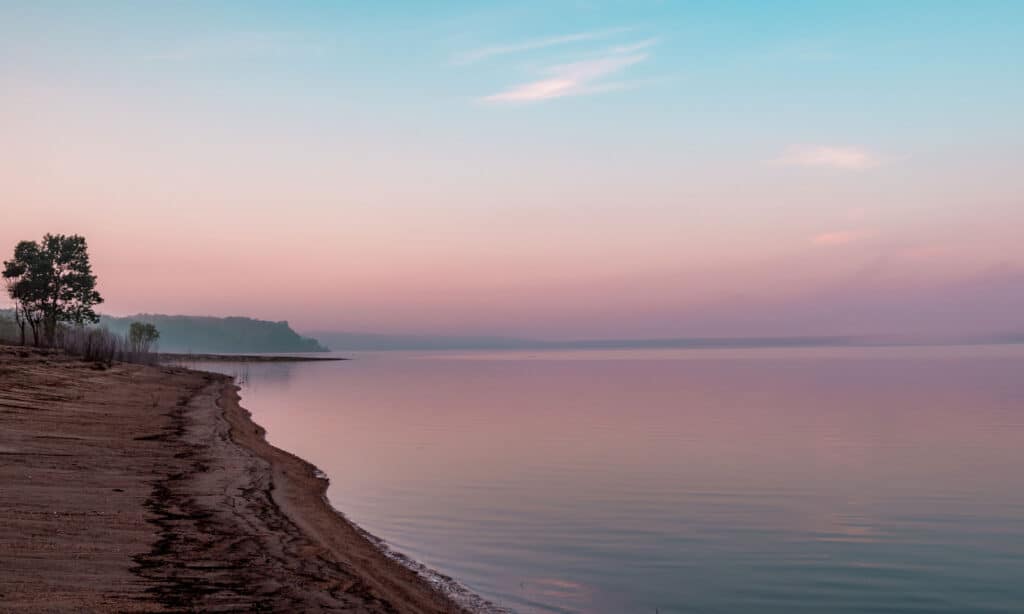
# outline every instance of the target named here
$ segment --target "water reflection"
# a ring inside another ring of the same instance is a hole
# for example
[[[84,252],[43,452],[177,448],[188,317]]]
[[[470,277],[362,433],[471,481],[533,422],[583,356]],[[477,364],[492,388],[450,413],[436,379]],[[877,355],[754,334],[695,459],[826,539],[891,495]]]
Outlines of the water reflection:
[[[292,377],[294,370],[302,363],[296,362],[267,362],[263,363],[219,361],[176,361],[175,364],[191,369],[202,370],[228,375],[235,379],[236,383],[240,386],[246,387],[250,385],[260,386],[265,385],[280,387],[287,386]],[[258,375],[256,381],[252,381],[251,374],[254,367],[257,367]]]
[[[594,352],[585,355],[371,355],[348,363],[250,364],[242,402],[269,431],[272,441],[313,461],[332,477],[331,500],[352,518],[413,557],[461,579],[487,597],[525,611],[632,612],[737,611],[1013,611],[1024,596],[1018,576],[1024,562],[1024,388],[1022,347],[754,351]]]

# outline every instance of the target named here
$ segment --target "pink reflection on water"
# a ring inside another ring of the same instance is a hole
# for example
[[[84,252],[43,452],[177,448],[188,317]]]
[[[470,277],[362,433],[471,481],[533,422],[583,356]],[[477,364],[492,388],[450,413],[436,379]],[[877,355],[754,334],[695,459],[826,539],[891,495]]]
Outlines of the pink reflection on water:
[[[351,517],[412,556],[469,582],[472,587],[502,602],[539,601],[575,611],[612,611],[640,603],[625,582],[660,600],[688,600],[712,591],[720,576],[701,581],[700,573],[770,574],[756,566],[761,559],[794,565],[828,561],[854,569],[888,565],[886,556],[901,561],[898,546],[919,539],[970,540],[996,530],[1015,532],[1009,513],[1024,506],[1024,479],[1019,471],[1024,432],[1021,348],[940,351],[902,349],[705,352],[702,356],[615,352],[586,356],[371,356],[349,363],[299,365],[255,374],[242,399],[277,444],[312,460],[331,477],[330,500]],[[972,518],[983,525],[962,527],[958,537],[939,529],[952,518]],[[684,582],[673,568],[694,576]]]

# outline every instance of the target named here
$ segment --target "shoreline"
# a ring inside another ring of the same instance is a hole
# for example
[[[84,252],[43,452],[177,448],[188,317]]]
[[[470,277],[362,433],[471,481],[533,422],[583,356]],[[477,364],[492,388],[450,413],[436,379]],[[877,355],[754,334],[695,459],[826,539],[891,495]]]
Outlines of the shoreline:
[[[458,609],[454,611],[476,614],[508,614],[510,610],[497,606],[474,593],[454,579],[428,567],[418,561],[391,548],[385,540],[371,533],[347,517],[345,513],[332,505],[327,494],[330,483],[329,476],[310,462],[288,451],[277,447],[267,441],[267,431],[252,419],[251,412],[241,405],[241,387],[229,380],[224,387],[218,403],[231,427],[230,437],[236,444],[247,448],[273,464],[275,459],[284,459],[283,464],[294,463],[301,473],[291,473],[285,469],[286,479],[290,481],[300,476],[294,494],[313,503],[313,496],[316,492],[315,512],[326,525],[326,535],[329,547],[335,547],[339,534],[352,532],[391,563],[408,572],[453,603]],[[250,447],[249,433],[256,437],[256,449]],[[238,441],[235,436],[237,430],[244,442]],[[263,454],[268,450],[270,458]]]
[[[0,490],[0,600],[8,611],[249,611],[468,612],[470,605],[393,557],[384,544],[345,518],[326,498],[327,480],[312,464],[265,441],[266,432],[239,403],[238,387],[226,376],[174,367],[118,364],[107,370],[50,352],[0,346]]]
[[[252,362],[256,363],[275,362],[312,362],[335,361],[346,361],[352,359],[344,357],[293,356],[282,354],[219,354],[199,353],[195,354],[189,353],[158,353],[158,363],[176,364],[194,362]]]

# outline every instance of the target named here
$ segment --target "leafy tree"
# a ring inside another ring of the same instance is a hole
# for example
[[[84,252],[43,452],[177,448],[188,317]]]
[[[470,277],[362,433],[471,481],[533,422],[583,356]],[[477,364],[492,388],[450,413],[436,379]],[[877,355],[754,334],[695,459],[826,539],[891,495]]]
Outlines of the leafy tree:
[[[92,272],[85,239],[78,235],[56,235],[46,234],[40,242],[20,241],[15,248],[13,258],[4,262],[3,276],[7,282],[8,292],[16,305],[16,311],[31,328],[35,344],[39,345],[41,333],[48,344],[53,345],[59,323],[65,322],[77,324],[95,323],[99,319],[93,308],[104,300],[96,290],[96,277]]]
[[[159,338],[159,332],[153,324],[140,322],[132,322],[129,329],[129,341],[133,352],[148,353],[153,345]]]
[[[44,317],[43,307],[45,303],[46,273],[42,270],[44,262],[38,244],[32,241],[21,241],[16,246],[12,260],[4,262],[3,274],[9,295],[15,303],[15,318],[21,330],[21,341],[24,346],[25,339],[25,324],[28,324],[32,331],[34,344],[38,346]]]

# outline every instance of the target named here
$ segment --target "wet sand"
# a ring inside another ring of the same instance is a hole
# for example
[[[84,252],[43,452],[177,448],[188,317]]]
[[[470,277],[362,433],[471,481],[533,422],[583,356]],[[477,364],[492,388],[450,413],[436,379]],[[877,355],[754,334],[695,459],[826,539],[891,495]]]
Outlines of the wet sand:
[[[412,571],[384,555],[362,532],[332,509],[324,497],[327,484],[310,464],[265,442],[263,430],[250,420],[229,377],[177,368],[118,364],[107,370],[58,355],[0,346],[0,603],[4,612],[109,611],[113,612],[234,611],[462,612],[454,602]]]

